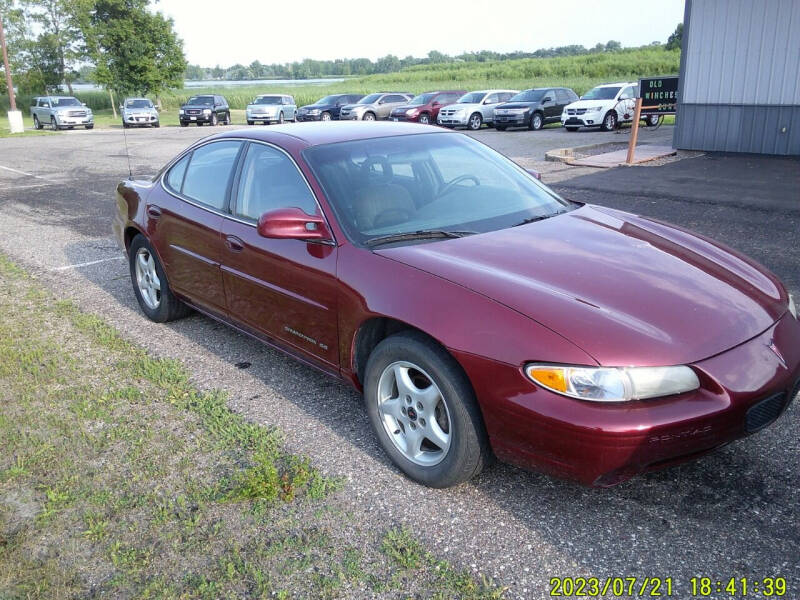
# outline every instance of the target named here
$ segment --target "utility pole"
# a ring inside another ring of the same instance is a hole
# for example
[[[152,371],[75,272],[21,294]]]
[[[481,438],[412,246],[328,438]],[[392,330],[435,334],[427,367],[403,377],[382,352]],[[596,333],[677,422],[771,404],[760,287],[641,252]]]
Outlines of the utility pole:
[[[21,112],[17,110],[12,78],[10,69],[3,25],[2,16],[0,14],[0,47],[2,47],[2,53],[9,98],[10,104],[10,109],[8,113],[9,124],[11,133],[20,133],[24,131],[24,127]]]

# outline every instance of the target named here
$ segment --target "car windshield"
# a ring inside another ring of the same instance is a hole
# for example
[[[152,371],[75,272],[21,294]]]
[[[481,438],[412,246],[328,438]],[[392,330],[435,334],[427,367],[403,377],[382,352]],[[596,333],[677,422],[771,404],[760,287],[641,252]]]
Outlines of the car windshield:
[[[407,105],[414,106],[421,106],[429,103],[436,94],[432,93],[425,94],[421,94],[412,99]]]
[[[52,107],[56,108],[65,107],[78,106],[82,106],[81,102],[75,98],[69,97],[65,98],[52,98]]]
[[[361,99],[357,104],[371,104],[375,102],[380,98],[381,98],[382,94],[378,93],[376,94],[371,94]]]
[[[187,102],[187,104],[192,105],[208,105],[210,106],[214,104],[214,96],[192,96]]]
[[[151,108],[154,106],[150,100],[142,99],[135,99],[133,100],[127,100],[124,107],[131,109],[136,109]]]
[[[282,100],[282,96],[258,96],[253,102],[253,104],[263,104],[272,105],[281,104]]]
[[[512,102],[539,102],[542,98],[546,90],[526,90],[519,93],[512,97],[509,101]]]
[[[397,136],[320,145],[306,149],[303,153],[320,183],[348,237],[355,243],[369,245],[375,238],[398,234],[413,234],[424,231],[481,233],[506,228],[567,210],[568,204],[514,163],[493,150],[467,136],[444,133]]]
[[[324,97],[313,104],[317,105],[331,105],[335,104],[341,96],[337,95],[331,95]]]
[[[607,100],[614,99],[622,87],[598,87],[594,88],[581,97],[581,99],[588,100]]]
[[[457,100],[457,103],[481,103],[486,94],[482,92],[473,92],[471,93],[467,93]]]

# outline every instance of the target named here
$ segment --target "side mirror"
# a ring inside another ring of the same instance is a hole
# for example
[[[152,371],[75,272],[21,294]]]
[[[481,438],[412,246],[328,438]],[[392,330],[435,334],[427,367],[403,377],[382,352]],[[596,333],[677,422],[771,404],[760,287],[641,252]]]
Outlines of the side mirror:
[[[87,104],[84,102],[83,104],[82,102],[82,106],[87,107]]]
[[[332,236],[323,217],[318,215],[309,215],[297,207],[272,210],[265,213],[258,219],[257,230],[262,237],[276,239],[291,239],[315,241],[326,241],[331,240]]]
[[[550,97],[546,97],[543,99],[543,103],[545,103],[552,102],[552,98]]]

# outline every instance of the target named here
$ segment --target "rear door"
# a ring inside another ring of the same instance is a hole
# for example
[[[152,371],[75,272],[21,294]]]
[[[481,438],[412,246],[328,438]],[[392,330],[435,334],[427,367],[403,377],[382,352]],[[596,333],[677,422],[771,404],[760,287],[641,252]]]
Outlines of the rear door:
[[[312,215],[321,213],[313,193],[292,159],[277,147],[262,143],[250,142],[244,155],[236,182],[230,215],[225,218],[222,228],[223,249],[222,270],[230,316],[257,333],[282,342],[305,354],[334,368],[338,368],[338,334],[336,312],[336,246],[327,244],[288,239],[267,239],[257,233],[257,220],[264,213],[274,209],[296,207]]]
[[[392,109],[407,102],[407,98],[404,96],[396,94],[386,95],[382,100],[383,104],[379,104],[377,110],[379,118],[387,118],[391,112]]]
[[[201,307],[219,313],[225,313],[226,304],[220,267],[221,244],[220,233],[236,161],[243,142],[231,140],[222,140],[200,146],[177,161],[164,175],[159,193],[150,195],[146,208],[149,234],[162,260],[171,288]]]

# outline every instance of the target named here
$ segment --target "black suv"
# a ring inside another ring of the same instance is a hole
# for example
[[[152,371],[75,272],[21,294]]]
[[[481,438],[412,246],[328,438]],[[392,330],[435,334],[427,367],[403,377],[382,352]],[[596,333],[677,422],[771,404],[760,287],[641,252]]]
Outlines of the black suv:
[[[223,96],[217,95],[198,95],[192,97],[184,104],[179,108],[179,115],[180,125],[184,127],[191,123],[195,123],[199,126],[204,123],[208,123],[214,126],[221,122],[225,124],[231,124],[231,119],[230,108],[227,101]]]
[[[356,103],[365,96],[358,94],[339,94],[337,95],[330,95],[322,98],[313,104],[300,107],[297,111],[297,121],[323,121],[338,120],[341,107],[347,104]]]
[[[539,130],[545,123],[559,122],[564,107],[578,99],[577,94],[570,88],[536,88],[521,91],[507,102],[499,105],[494,109],[494,125],[497,130],[503,131],[508,127],[527,127],[533,130]]]

